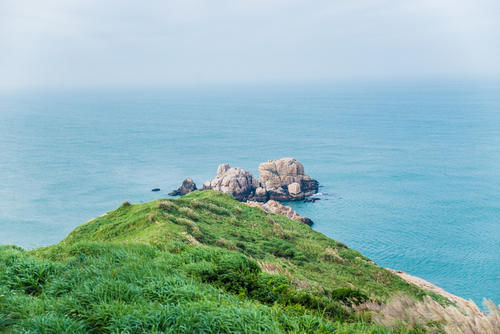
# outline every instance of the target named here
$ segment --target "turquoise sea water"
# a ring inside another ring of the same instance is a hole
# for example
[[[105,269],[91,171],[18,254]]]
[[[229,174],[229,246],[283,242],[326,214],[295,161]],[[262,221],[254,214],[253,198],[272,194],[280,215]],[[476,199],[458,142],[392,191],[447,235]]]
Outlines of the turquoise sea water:
[[[77,225],[116,207],[125,200],[141,202],[163,197],[189,175],[200,185],[214,176],[218,165],[224,162],[256,172],[261,161],[290,156],[302,160],[307,173],[321,182],[321,202],[292,204],[298,211],[314,220],[314,228],[364,253],[380,265],[406,271],[430,281],[455,294],[481,302],[483,296],[500,303],[500,90],[495,84],[416,83],[412,84],[358,84],[322,86],[189,88],[175,89],[84,90],[41,92],[0,93],[0,244],[15,244],[30,248],[58,242]],[[160,194],[149,191],[160,186]]]

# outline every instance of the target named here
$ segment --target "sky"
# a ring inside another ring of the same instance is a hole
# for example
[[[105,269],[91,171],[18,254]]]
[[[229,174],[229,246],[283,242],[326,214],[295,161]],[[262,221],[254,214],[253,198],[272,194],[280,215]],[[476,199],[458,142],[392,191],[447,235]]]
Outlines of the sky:
[[[37,87],[124,86],[237,83],[334,81],[338,80],[461,77],[500,77],[500,1],[496,0],[287,0],[151,0],[145,1],[119,0],[0,0],[0,88]]]

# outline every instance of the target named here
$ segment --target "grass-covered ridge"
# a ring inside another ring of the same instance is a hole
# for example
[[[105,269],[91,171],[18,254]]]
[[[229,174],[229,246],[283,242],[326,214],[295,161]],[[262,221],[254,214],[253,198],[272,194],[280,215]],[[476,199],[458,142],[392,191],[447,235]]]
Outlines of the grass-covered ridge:
[[[371,323],[370,314],[350,312],[350,307],[368,300],[382,303],[396,295],[406,295],[418,300],[428,294],[373,263],[358,252],[315,231],[306,225],[235,201],[229,196],[213,191],[193,192],[178,199],[159,200],[134,206],[126,203],[114,211],[81,225],[59,244],[28,252],[13,246],[0,246],[0,332],[67,333],[89,332],[130,333],[156,332],[163,333],[364,333],[411,332],[405,328],[389,329]],[[438,296],[431,296],[444,303]]]

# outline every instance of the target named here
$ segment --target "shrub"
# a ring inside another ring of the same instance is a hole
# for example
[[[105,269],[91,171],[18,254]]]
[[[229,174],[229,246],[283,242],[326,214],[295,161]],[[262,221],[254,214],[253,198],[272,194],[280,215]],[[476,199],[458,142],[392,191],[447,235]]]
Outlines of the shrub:
[[[264,273],[260,273],[257,280],[255,285],[249,293],[250,298],[255,299],[263,303],[272,304],[279,301],[283,299],[283,297],[289,294],[290,284],[287,278],[283,276]]]
[[[217,264],[214,272],[215,276],[210,277],[206,275],[205,279],[214,282],[228,291],[239,294],[242,293],[247,294],[255,286],[260,270],[256,262],[246,257],[236,253],[232,254],[224,254],[220,259]]]
[[[122,208],[126,208],[132,206],[132,204],[128,201],[124,201],[121,205],[120,207]]]

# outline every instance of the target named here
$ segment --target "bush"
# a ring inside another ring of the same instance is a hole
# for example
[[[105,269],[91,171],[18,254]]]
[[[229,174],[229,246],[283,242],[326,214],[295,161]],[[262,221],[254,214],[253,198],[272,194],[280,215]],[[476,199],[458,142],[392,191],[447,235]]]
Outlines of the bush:
[[[273,304],[275,302],[279,302],[285,296],[289,294],[290,284],[287,278],[283,276],[264,273],[260,273],[255,285],[249,293],[249,297],[257,300],[263,303],[269,304]]]
[[[236,253],[223,254],[212,269],[207,266],[201,270],[197,271],[199,276],[203,281],[212,283],[223,288],[227,291],[239,294],[246,294],[253,289],[256,284],[260,270],[256,262],[246,257]]]

